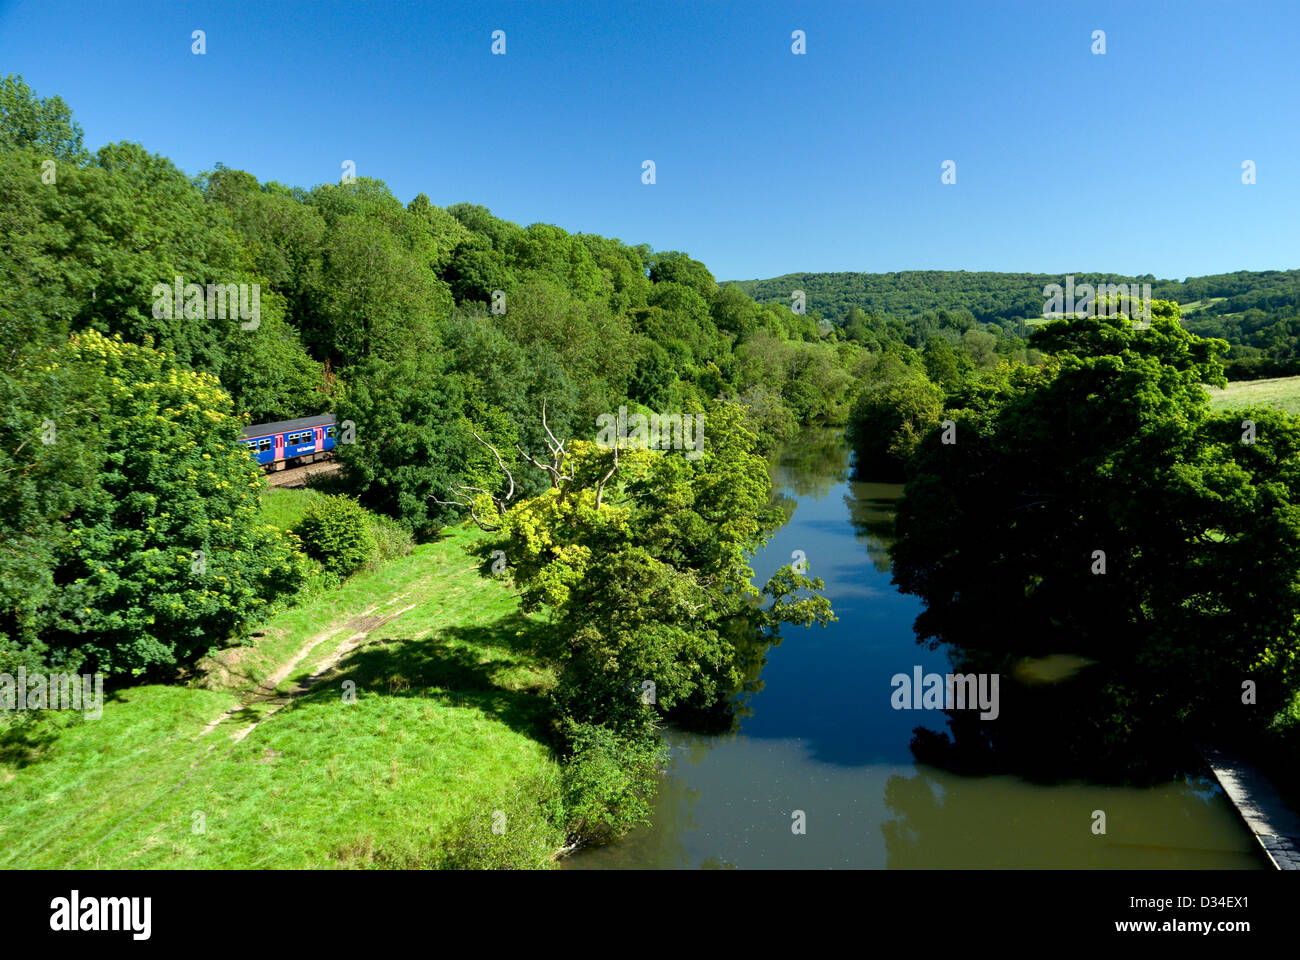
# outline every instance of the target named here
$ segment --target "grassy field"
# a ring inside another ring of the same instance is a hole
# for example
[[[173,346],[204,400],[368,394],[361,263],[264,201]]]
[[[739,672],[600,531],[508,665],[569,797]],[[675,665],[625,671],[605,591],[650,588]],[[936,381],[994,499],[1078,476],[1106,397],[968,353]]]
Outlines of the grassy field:
[[[1224,301],[1226,298],[1220,297],[1203,300],[1199,300],[1186,303],[1180,303],[1180,312],[1183,317],[1195,314],[1204,310],[1217,303]]]
[[[544,693],[553,679],[528,653],[529,624],[504,586],[479,575],[476,560],[464,551],[478,532],[459,528],[443,539],[349,580],[343,586],[278,616],[261,628],[257,646],[225,650],[186,686],[140,686],[106,697],[102,717],[93,720],[52,713],[0,737],[0,867],[59,868],[419,867],[463,863],[544,866],[564,839],[552,813],[559,772],[549,747]],[[275,491],[267,501],[268,516],[282,524],[306,507],[309,491]],[[355,685],[355,701],[346,703],[347,680]]]
[[[1300,376],[1292,377],[1230,382],[1225,390],[1207,386],[1212,408],[1216,410],[1239,409],[1255,406],[1271,407],[1295,414],[1300,414]]]

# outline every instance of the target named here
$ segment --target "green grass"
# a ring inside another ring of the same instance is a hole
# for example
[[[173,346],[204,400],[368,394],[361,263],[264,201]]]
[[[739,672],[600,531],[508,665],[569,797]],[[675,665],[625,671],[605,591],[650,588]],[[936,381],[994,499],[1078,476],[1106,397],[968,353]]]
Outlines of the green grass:
[[[1213,297],[1207,299],[1194,301],[1186,303],[1180,303],[1180,314],[1184,317],[1192,315],[1226,299],[1223,297]]]
[[[290,529],[298,523],[311,505],[324,497],[323,493],[307,488],[267,488],[263,493],[262,509],[265,521],[285,530]]]
[[[210,665],[222,678],[211,686],[141,686],[106,698],[102,717],[92,720],[53,714],[0,736],[0,868],[275,868],[438,865],[473,833],[477,848],[512,865],[544,866],[564,835],[546,814],[559,776],[548,742],[550,719],[543,694],[554,679],[528,651],[531,626],[504,585],[480,576],[475,559],[464,551],[479,533],[461,528],[375,570],[361,573],[313,604],[288,610],[265,625],[257,647],[226,651]],[[270,710],[268,703],[239,709],[260,682],[315,640],[320,640],[278,687],[283,692],[311,674],[343,641],[365,632],[357,647],[320,683],[266,719],[239,743],[230,736]],[[273,491],[276,511],[289,516],[305,491]],[[496,810],[508,811],[504,836],[490,833]],[[344,681],[355,682],[355,703],[343,702]],[[401,616],[375,627],[375,619],[409,606]],[[237,711],[207,734],[202,730],[230,710]]]
[[[1300,376],[1292,377],[1230,382],[1225,389],[1207,387],[1210,397],[1211,406],[1213,410],[1243,409],[1255,406],[1271,407],[1295,414],[1300,414]]]

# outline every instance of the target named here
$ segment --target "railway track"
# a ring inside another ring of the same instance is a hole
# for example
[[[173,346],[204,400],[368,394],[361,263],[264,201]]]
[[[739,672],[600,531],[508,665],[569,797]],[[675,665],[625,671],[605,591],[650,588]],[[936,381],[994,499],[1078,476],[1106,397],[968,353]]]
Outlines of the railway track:
[[[269,487],[298,487],[306,485],[309,479],[338,474],[341,469],[341,464],[336,460],[332,459],[305,464],[300,466],[272,472],[267,475]]]

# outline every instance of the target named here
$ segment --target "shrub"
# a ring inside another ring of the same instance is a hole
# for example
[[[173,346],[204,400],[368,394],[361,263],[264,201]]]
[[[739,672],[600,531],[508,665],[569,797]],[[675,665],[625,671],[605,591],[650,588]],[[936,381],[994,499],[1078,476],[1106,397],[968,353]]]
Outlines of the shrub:
[[[319,562],[326,571],[344,578],[371,561],[377,555],[377,547],[372,530],[371,518],[356,501],[342,495],[326,495],[308,509],[293,531],[301,539],[305,554]]]
[[[650,803],[657,790],[657,776],[662,765],[664,749],[661,741],[649,725],[624,732],[602,725],[579,723],[567,718],[564,731],[572,752],[563,767],[563,798],[568,831],[571,841],[598,844],[610,842],[637,825],[650,823]]]
[[[493,809],[475,807],[460,813],[442,834],[441,848],[431,866],[441,869],[545,869],[553,867],[556,852],[564,842],[564,832],[559,825],[563,817],[558,776],[550,773],[528,778],[512,796],[506,797]]]
[[[413,536],[411,530],[403,523],[385,515],[377,514],[367,511],[366,516],[375,549],[373,561],[379,563],[411,554],[413,548]]]

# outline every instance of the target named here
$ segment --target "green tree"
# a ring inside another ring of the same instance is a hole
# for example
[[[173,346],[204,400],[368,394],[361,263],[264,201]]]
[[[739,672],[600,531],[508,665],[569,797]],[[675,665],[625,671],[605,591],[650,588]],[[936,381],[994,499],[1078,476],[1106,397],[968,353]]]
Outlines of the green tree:
[[[762,324],[762,309],[738,287],[732,283],[719,288],[710,302],[710,311],[713,321],[719,329],[742,339],[752,334]]]
[[[13,365],[0,370],[0,672],[13,674],[19,665],[39,670],[48,651],[42,639],[55,614],[55,567],[71,543],[67,519],[94,487],[106,456],[99,428],[104,410],[98,377],[86,366],[67,362],[67,350],[41,348],[15,356]]]
[[[380,217],[349,213],[332,222],[327,229],[320,287],[315,291],[310,324],[302,333],[315,354],[338,366],[349,366],[372,355],[391,359],[434,351],[438,343],[438,321],[449,313],[453,304],[450,290]],[[397,216],[405,216],[399,205]]]
[[[35,387],[55,384],[69,366],[86,404],[60,411],[73,442],[87,447],[98,471],[91,487],[44,510],[66,509],[50,560],[49,579],[55,590],[37,596],[41,609],[28,602],[19,618],[41,627],[37,641],[50,662],[72,667],[84,664],[109,674],[139,674],[158,666],[188,663],[242,633],[274,604],[295,594],[306,571],[294,540],[261,522],[260,492],[265,482],[238,440],[240,426],[228,397],[212,377],[186,370],[162,353],[89,332],[75,336],[54,358],[26,372]],[[97,417],[98,429],[90,433],[76,424],[76,417]]]
[[[929,380],[946,391],[952,391],[958,388],[967,375],[974,369],[974,362],[966,351],[958,352],[948,339],[940,335],[936,335],[927,341],[923,354],[924,364]]]
[[[467,466],[476,462],[484,452],[473,440],[463,416],[463,396],[456,380],[446,375],[438,358],[425,354],[393,360],[371,357],[355,369],[335,408],[340,425],[351,423],[355,431],[355,443],[340,442],[335,448],[344,467],[343,488],[370,509],[401,520],[421,537],[432,535],[448,513],[434,501],[452,499],[452,493],[464,477]]]
[[[733,404],[718,403],[705,414],[705,455],[694,461],[680,452],[621,450],[614,474],[614,450],[575,440],[554,462],[555,485],[539,496],[516,505],[501,516],[499,548],[505,550],[525,610],[547,610],[551,625],[551,654],[561,671],[556,696],[560,712],[579,721],[635,726],[647,715],[640,693],[644,680],[654,681],[658,708],[691,705],[707,709],[742,684],[755,651],[754,632],[771,631],[781,622],[824,622],[832,615],[824,598],[795,594],[802,589],[820,590],[821,582],[783,569],[765,588],[773,603],[765,612],[754,605],[761,593],[752,585],[747,559],[780,522],[780,513],[769,506],[766,462],[753,452],[756,437],[742,426],[743,412]]]
[[[86,158],[82,144],[83,130],[73,119],[70,108],[60,97],[39,98],[20,76],[11,74],[0,79],[0,151],[30,148],[44,157],[79,162]]]
[[[262,296],[262,315],[257,327],[232,338],[221,367],[222,384],[232,396],[236,413],[251,423],[263,423],[326,412],[331,402],[321,365],[308,356],[295,329],[283,319],[281,302],[274,294]]]
[[[688,287],[706,301],[712,298],[719,288],[714,277],[704,264],[680,252],[668,251],[654,255],[649,272],[650,279],[654,284],[673,283]]]
[[[942,393],[924,377],[909,377],[884,381],[869,387],[859,396],[849,417],[848,436],[857,456],[856,471],[861,478],[873,480],[899,480],[903,478],[906,463],[915,452],[922,439],[942,418]]]
[[[1216,703],[1218,677],[1266,677],[1271,709],[1295,679],[1297,584],[1300,580],[1300,530],[1293,521],[1292,479],[1300,465],[1297,427],[1281,415],[1251,411],[1259,438],[1243,444],[1243,414],[1211,415],[1202,383],[1223,383],[1221,360],[1226,343],[1198,338],[1181,328],[1176,304],[1156,301],[1150,330],[1137,330],[1128,318],[1083,318],[1047,324],[1033,341],[1048,354],[1043,370],[1019,367],[955,398],[947,415],[956,422],[956,444],[942,445],[933,432],[917,447],[899,517],[894,576],[904,590],[922,595],[927,607],[916,623],[919,638],[939,638],[971,650],[1028,653],[1069,650],[1104,662],[1131,699],[1151,706],[1165,718],[1187,717]]]
[[[997,362],[997,336],[989,332],[975,329],[969,329],[963,334],[962,343],[964,348],[975,368],[983,370],[991,369]]]

